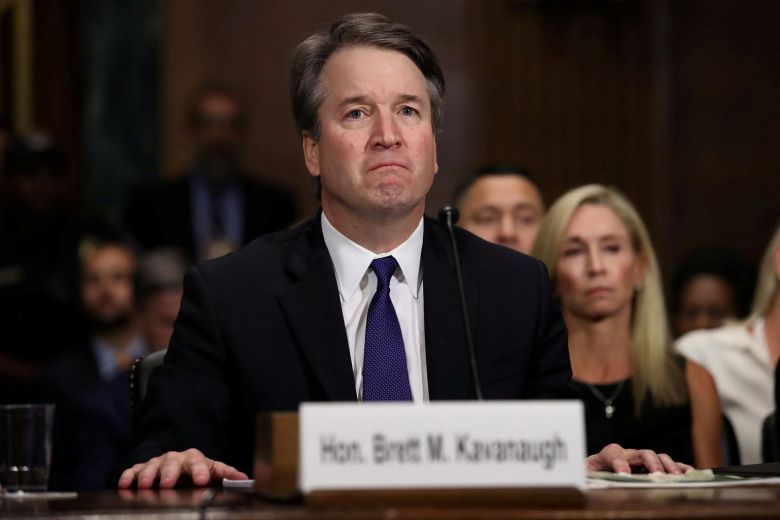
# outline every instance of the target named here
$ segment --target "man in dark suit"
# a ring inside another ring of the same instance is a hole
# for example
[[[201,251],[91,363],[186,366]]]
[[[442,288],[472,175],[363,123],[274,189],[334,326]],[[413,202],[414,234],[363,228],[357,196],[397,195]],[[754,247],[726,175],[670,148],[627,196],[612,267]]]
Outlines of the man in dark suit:
[[[278,188],[257,182],[246,172],[241,163],[240,150],[247,121],[239,94],[231,86],[219,84],[207,84],[195,92],[190,103],[189,128],[195,148],[194,165],[178,179],[144,188],[135,195],[127,207],[125,218],[127,227],[145,249],[175,246],[193,260],[216,257],[231,251],[261,235],[282,229],[289,225],[295,216],[292,202],[288,194]]]
[[[347,15],[328,30],[314,35],[299,45],[293,60],[293,104],[308,171],[321,181],[322,214],[292,230],[261,238],[233,255],[197,266],[187,274],[183,304],[164,365],[152,375],[138,445],[129,456],[118,486],[174,486],[181,474],[189,474],[196,485],[205,485],[215,478],[246,478],[252,462],[253,419],[259,411],[296,410],[301,401],[412,400],[468,399],[474,396],[451,252],[444,228],[424,216],[425,198],[437,171],[435,134],[440,125],[444,80],[435,57],[418,35],[378,14]],[[564,395],[570,374],[565,326],[551,294],[547,274],[541,262],[458,231],[483,393],[489,399],[549,398]],[[628,469],[629,460],[645,460],[650,469],[663,469],[664,459],[614,446],[588,460],[592,468]],[[670,472],[678,467],[666,460]]]

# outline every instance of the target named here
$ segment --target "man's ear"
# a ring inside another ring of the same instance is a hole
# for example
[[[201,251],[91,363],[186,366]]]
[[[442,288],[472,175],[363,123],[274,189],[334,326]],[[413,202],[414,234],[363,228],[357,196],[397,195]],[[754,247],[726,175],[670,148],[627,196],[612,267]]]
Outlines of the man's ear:
[[[314,139],[308,130],[301,133],[302,139],[302,145],[305,163],[305,164],[311,176],[320,177],[319,150],[318,141]]]
[[[437,172],[438,174],[439,167],[437,157],[437,146],[436,135],[434,134],[433,142],[434,160],[434,176]]]

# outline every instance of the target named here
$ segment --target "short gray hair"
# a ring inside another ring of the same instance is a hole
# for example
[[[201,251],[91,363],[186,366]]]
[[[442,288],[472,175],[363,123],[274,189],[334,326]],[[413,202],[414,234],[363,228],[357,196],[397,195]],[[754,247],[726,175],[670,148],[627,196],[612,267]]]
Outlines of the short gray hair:
[[[360,13],[346,15],[325,30],[315,33],[298,45],[294,52],[291,69],[291,96],[293,112],[298,132],[307,131],[315,140],[319,139],[321,127],[318,112],[325,95],[320,80],[321,71],[326,62],[337,50],[349,46],[367,46],[393,50],[403,53],[415,64],[425,77],[432,110],[432,124],[434,131],[440,130],[443,118],[443,102],[445,82],[438,60],[428,45],[407,26],[393,22],[385,16],[375,13]]]

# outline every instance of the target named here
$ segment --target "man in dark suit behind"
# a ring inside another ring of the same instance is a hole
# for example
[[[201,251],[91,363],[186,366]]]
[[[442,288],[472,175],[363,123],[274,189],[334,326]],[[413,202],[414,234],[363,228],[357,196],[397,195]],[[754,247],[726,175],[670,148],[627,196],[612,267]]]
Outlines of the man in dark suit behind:
[[[261,411],[296,410],[300,402],[374,400],[378,374],[373,360],[399,347],[401,359],[382,365],[387,371],[401,371],[392,388],[379,388],[415,401],[468,399],[474,396],[451,252],[443,226],[424,216],[425,198],[437,171],[435,136],[440,126],[444,80],[435,57],[425,43],[408,28],[375,14],[350,15],[300,44],[293,58],[291,92],[307,170],[321,182],[322,214],[297,228],[258,239],[237,253],[193,268],[185,279],[185,295],[165,363],[151,377],[138,443],[128,457],[118,486],[173,486],[184,473],[198,486],[217,478],[245,478],[251,469],[254,414]],[[550,291],[548,276],[540,261],[457,231],[483,392],[487,399],[551,398],[565,395],[570,373],[565,326]],[[644,462],[651,470],[664,469],[655,454],[611,446],[589,460],[589,467],[629,470],[629,462]],[[370,333],[374,304],[388,289],[398,334],[379,334],[381,341]],[[402,335],[402,345],[388,339]]]
[[[189,127],[195,150],[195,163],[185,174],[174,180],[153,185],[139,190],[128,204],[125,217],[127,227],[145,249],[175,246],[193,260],[216,257],[231,251],[261,235],[282,229],[289,225],[295,217],[293,205],[288,194],[278,188],[257,182],[243,168],[240,155],[240,149],[247,121],[240,97],[234,88],[221,84],[206,84],[195,92],[190,102]]]

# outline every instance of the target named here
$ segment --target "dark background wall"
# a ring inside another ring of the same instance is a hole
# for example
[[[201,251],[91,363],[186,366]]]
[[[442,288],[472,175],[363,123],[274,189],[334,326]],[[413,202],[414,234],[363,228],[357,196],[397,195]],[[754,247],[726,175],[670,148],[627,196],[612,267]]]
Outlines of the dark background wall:
[[[734,246],[752,260],[757,260],[780,217],[780,43],[780,3],[773,0],[524,0],[290,0],[283,2],[271,0],[171,0],[160,3],[160,175],[173,175],[186,164],[191,152],[184,126],[187,94],[199,83],[217,78],[238,84],[247,94],[251,116],[246,161],[261,175],[295,191],[303,218],[317,208],[291,119],[287,92],[289,56],[296,43],[345,12],[375,10],[408,24],[422,34],[439,55],[448,81],[445,127],[439,138],[440,175],[428,200],[432,212],[447,201],[454,185],[480,164],[499,159],[523,163],[536,173],[549,201],[575,186],[594,181],[618,186],[636,203],[648,223],[666,272],[690,248],[711,244]],[[43,41],[54,52],[68,50]],[[56,120],[59,129],[73,124]],[[73,86],[67,92],[79,103]]]
[[[154,179],[158,174],[159,154],[159,93],[160,75],[159,58],[161,34],[159,0],[80,0],[82,44],[81,48],[82,94],[82,129],[85,169],[89,174],[85,180],[85,194],[87,199],[118,217],[118,209],[124,205],[131,190]]]
[[[63,150],[74,186],[70,194],[72,204],[79,204],[81,197],[80,186],[83,180],[84,162],[81,135],[83,97],[80,54],[81,40],[78,30],[80,26],[78,2],[71,0],[35,0],[32,4],[33,18],[32,43],[33,104],[32,109],[34,126],[51,132],[58,140]]]

